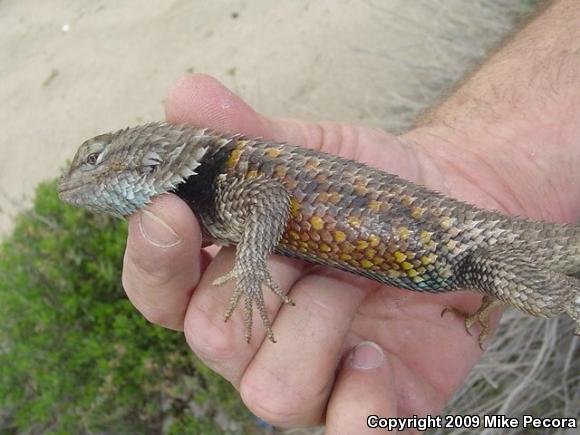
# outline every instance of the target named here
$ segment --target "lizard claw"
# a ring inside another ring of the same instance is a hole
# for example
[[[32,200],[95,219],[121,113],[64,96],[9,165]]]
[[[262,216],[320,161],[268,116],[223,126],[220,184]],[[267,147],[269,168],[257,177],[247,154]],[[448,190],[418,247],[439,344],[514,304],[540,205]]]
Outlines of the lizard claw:
[[[476,312],[471,313],[452,307],[448,307],[442,310],[441,315],[442,316],[449,311],[464,319],[464,324],[466,331],[469,335],[472,335],[471,330],[476,323],[481,324],[481,330],[478,339],[479,346],[484,352],[485,348],[484,345],[489,335],[489,331],[490,311],[496,306],[500,304],[499,300],[484,295],[481,305]]]
[[[477,320],[477,314],[471,314],[463,310],[453,307],[447,307],[442,310],[441,315],[442,318],[448,312],[456,315],[464,319],[464,323],[465,329],[468,335],[473,336],[471,329]]]
[[[231,271],[213,281],[213,285],[218,286],[223,285],[232,280],[236,281],[235,287],[224,315],[224,321],[227,322],[239,304],[240,300],[243,296],[244,302],[243,314],[244,320],[244,333],[246,342],[250,343],[251,339],[253,302],[255,303],[265,328],[268,339],[274,343],[276,342],[273,332],[270,318],[267,312],[262,290],[262,284],[267,286],[287,304],[292,305],[296,305],[272,279],[265,266],[256,273],[252,270],[239,273],[236,267]]]

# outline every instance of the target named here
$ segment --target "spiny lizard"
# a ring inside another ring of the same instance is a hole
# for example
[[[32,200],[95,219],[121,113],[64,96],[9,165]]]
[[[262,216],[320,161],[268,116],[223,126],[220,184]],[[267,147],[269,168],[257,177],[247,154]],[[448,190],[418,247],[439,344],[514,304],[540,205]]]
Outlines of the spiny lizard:
[[[233,271],[215,281],[216,286],[235,279],[236,285],[225,315],[227,320],[243,297],[246,339],[250,341],[253,303],[257,307],[270,340],[275,340],[264,303],[262,286],[270,287],[286,304],[292,301],[273,281],[266,266],[266,258],[274,252],[343,270],[394,286],[416,291],[436,293],[467,289],[481,292],[486,296],[481,308],[465,321],[468,329],[477,318],[482,324],[481,345],[487,333],[487,314],[499,300],[537,317],[551,317],[565,313],[577,323],[576,334],[580,334],[580,283],[573,275],[580,272],[580,226],[555,224],[505,216],[497,212],[480,209],[363,164],[301,147],[239,136],[225,136],[207,129],[158,122],[101,135],[84,142],[58,185],[61,199],[76,206],[121,217],[134,213],[160,194],[173,191],[188,204],[202,223],[204,238],[222,245],[237,245]]]

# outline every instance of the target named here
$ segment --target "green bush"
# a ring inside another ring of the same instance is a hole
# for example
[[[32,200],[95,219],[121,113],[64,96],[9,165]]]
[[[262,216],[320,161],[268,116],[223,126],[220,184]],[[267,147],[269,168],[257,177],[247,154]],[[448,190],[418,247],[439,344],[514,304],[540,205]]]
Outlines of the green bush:
[[[182,334],[149,324],[127,301],[120,283],[121,269],[126,233],[126,222],[92,214],[61,204],[56,194],[54,181],[38,186],[32,209],[19,216],[13,233],[0,248],[0,432],[67,433],[113,432],[118,433],[258,433],[255,420],[242,404],[231,385],[212,373],[195,358],[184,342]]]

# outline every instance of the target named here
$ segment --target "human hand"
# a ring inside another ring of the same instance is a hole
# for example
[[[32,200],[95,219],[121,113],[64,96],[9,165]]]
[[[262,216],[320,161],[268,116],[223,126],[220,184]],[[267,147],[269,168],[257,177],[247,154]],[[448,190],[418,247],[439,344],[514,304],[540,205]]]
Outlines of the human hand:
[[[279,286],[290,291],[296,307],[284,306],[270,291],[265,294],[278,344],[265,341],[262,325],[255,325],[252,343],[245,344],[240,310],[226,325],[222,320],[232,287],[214,288],[209,284],[232,267],[233,249],[222,249],[215,255],[201,249],[199,225],[190,209],[175,196],[165,194],[136,216],[131,217],[123,280],[127,293],[138,309],[151,321],[183,332],[192,349],[211,367],[237,386],[246,405],[261,418],[280,426],[327,424],[327,433],[363,433],[367,415],[404,416],[438,414],[481,355],[476,338],[466,335],[461,318],[439,315],[447,305],[470,311],[479,305],[479,296],[466,294],[424,295],[396,289],[323,267],[308,268],[301,262],[272,255],[268,266]],[[262,117],[213,79],[196,75],[182,80],[169,95],[166,108],[168,121],[208,126],[216,130],[290,142],[355,159],[480,206],[529,217],[571,223],[580,217],[579,125],[580,93],[578,83],[578,27],[572,25],[580,15],[580,7],[575,0],[548,1],[545,8],[448,98],[424,116],[418,128],[399,138],[376,130],[332,123],[303,123],[292,120],[275,120]],[[360,346],[354,357],[349,354],[353,347],[368,340],[377,344]]]
[[[184,332],[189,345],[199,357],[238,388],[245,403],[259,417],[277,426],[299,426],[325,424],[331,434],[335,428],[364,430],[367,415],[396,416],[438,414],[481,356],[477,339],[467,334],[460,318],[440,315],[443,309],[450,306],[474,312],[482,298],[468,293],[428,295],[395,288],[339,271],[273,255],[268,262],[270,273],[281,288],[289,292],[297,306],[283,306],[276,295],[266,290],[265,297],[278,344],[268,342],[261,324],[255,324],[251,344],[245,342],[241,309],[237,310],[227,324],[222,321],[233,286],[214,287],[210,284],[233,267],[234,248],[223,248],[218,252],[202,249],[199,223],[187,205],[174,195],[162,195],[143,211],[129,218],[129,236],[123,274],[123,284],[131,301],[151,322]],[[444,144],[435,153],[417,143],[374,129],[334,123],[306,123],[293,120],[276,120],[262,117],[211,77],[196,75],[181,80],[169,95],[166,108],[168,121],[175,123],[185,122],[223,132],[238,133],[314,148],[368,164],[447,193],[446,185],[465,186],[462,191],[453,193],[484,206],[498,206],[495,202],[502,192],[482,193],[476,184],[462,183],[464,176],[445,158]]]

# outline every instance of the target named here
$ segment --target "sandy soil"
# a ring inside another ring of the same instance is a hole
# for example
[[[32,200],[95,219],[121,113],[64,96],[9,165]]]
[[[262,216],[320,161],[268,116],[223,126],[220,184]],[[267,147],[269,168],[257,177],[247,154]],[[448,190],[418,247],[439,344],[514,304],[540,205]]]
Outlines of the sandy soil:
[[[271,115],[360,122],[397,131],[405,128],[419,110],[428,104],[509,29],[513,10],[520,7],[517,0],[466,2],[462,0],[312,1],[273,2],[266,0],[206,1],[177,0],[144,2],[136,0],[117,2],[82,0],[0,0],[0,122],[3,132],[0,141],[0,234],[8,231],[13,213],[25,206],[37,182],[55,175],[83,140],[97,133],[163,117],[163,96],[174,81],[188,72],[204,72],[217,77],[261,111]]]

